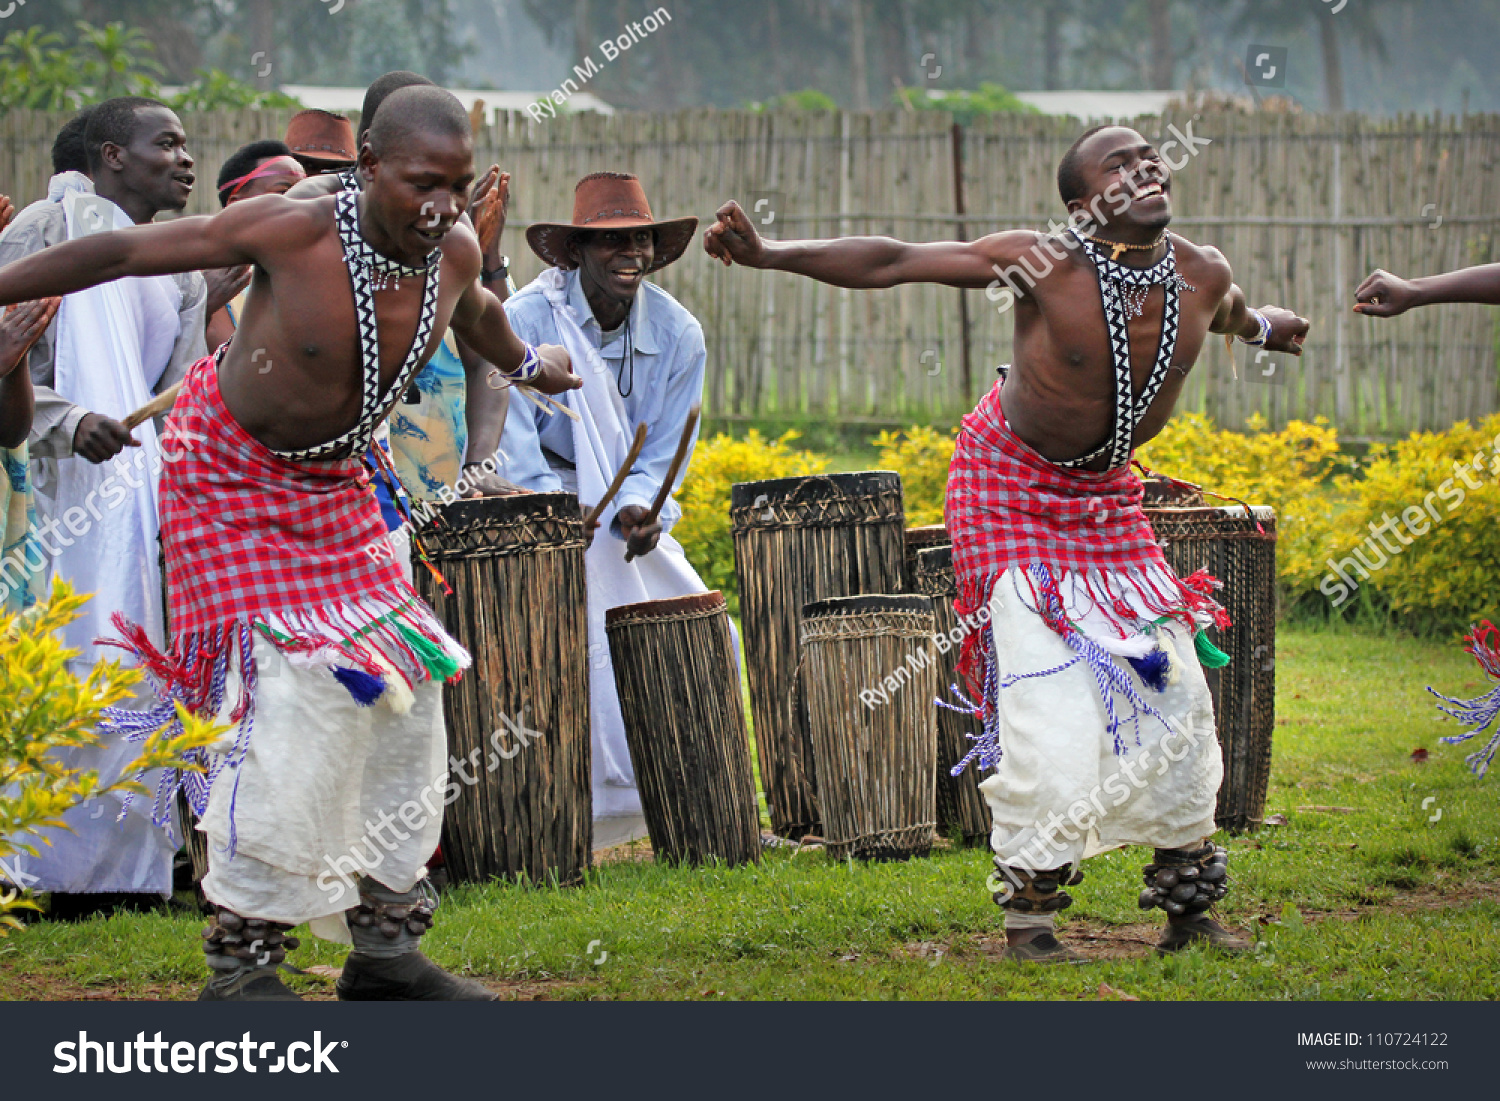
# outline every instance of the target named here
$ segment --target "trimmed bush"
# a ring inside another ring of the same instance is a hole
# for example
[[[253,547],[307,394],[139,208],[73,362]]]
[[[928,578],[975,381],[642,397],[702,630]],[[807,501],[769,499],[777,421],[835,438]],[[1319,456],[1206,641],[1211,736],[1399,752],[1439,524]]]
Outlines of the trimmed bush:
[[[871,443],[879,450],[879,468],[894,470],[901,476],[907,526],[937,525],[944,522],[943,508],[947,477],[956,442],[956,433],[943,434],[929,427],[914,426],[899,432],[882,431]]]
[[[729,517],[731,486],[735,483],[826,472],[830,460],[816,453],[797,450],[789,446],[798,435],[790,430],[774,440],[767,440],[754,428],[742,440],[721,434],[698,444],[678,500],[684,511],[672,532],[688,553],[690,559],[709,589],[723,589],[732,614],[738,615],[738,580],[735,572],[732,531]]]
[[[1497,413],[1476,427],[1463,420],[1441,433],[1415,433],[1392,446],[1376,448],[1364,465],[1362,479],[1336,479],[1349,504],[1331,518],[1327,544],[1315,565],[1318,592],[1336,608],[1354,606],[1359,589],[1372,589],[1404,625],[1420,630],[1462,630],[1480,618],[1499,618],[1500,606],[1500,417]]]
[[[1274,507],[1278,517],[1278,571],[1284,604],[1312,614],[1346,616],[1370,611],[1418,631],[1460,629],[1481,618],[1500,619],[1500,413],[1474,427],[1464,421],[1441,433],[1417,433],[1391,446],[1378,446],[1360,463],[1340,451],[1337,433],[1323,418],[1268,431],[1263,417],[1251,417],[1242,432],[1220,429],[1204,414],[1181,413],[1138,455],[1143,466],[1233,499]],[[681,498],[685,514],[676,531],[707,584],[724,590],[737,613],[737,590],[728,512],[732,482],[823,472],[830,466],[827,456],[791,449],[795,431],[769,441],[753,430],[741,441],[721,435],[700,446]],[[901,474],[907,525],[941,524],[948,469],[957,434],[915,426],[873,438],[879,466]]]

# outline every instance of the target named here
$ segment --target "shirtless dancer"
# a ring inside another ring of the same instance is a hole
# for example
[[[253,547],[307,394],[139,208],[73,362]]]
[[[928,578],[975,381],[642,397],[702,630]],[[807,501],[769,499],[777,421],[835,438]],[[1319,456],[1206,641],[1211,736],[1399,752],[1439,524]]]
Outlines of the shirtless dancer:
[[[301,202],[273,194],[231,205],[220,214],[101,234],[55,246],[0,271],[0,304],[64,294],[116,278],[254,264],[252,289],[237,333],[217,363],[208,357],[191,368],[170,420],[160,499],[173,635],[171,654],[156,653],[132,625],[119,624],[165,702],[148,722],[171,722],[170,700],[234,721],[207,776],[180,776],[209,836],[210,868],[202,886],[218,913],[205,941],[212,978],[203,998],[296,998],[276,977],[292,925],[311,920],[314,932],[354,943],[337,988],[344,1000],[491,998],[481,985],[446,974],[416,950],[434,909],[422,866],[437,844],[448,783],[439,683],[458,675],[469,661],[390,559],[365,553],[385,530],[359,461],[372,434],[450,325],[502,372],[551,393],[578,387],[562,348],[529,348],[512,333],[499,300],[478,285],[481,253],[472,232],[460,223],[474,178],[469,117],[451,94],[426,86],[398,91],[382,106],[358,161],[364,189]],[[273,662],[278,675],[256,679]]]
[[[987,604],[994,624],[967,639],[961,670],[978,700],[986,734],[970,757],[996,771],[980,784],[995,820],[992,836],[1010,958],[1043,961],[1081,959],[1054,936],[1053,915],[1072,901],[1061,887],[1078,881],[1081,858],[1131,843],[1156,847],[1140,904],[1167,909],[1169,924],[1158,946],[1166,952],[1196,942],[1241,949],[1246,944],[1206,913],[1223,892],[1226,856],[1209,840],[1222,768],[1208,688],[1194,653],[1196,631],[1226,618],[1207,593],[1216,583],[1204,575],[1178,580],[1164,560],[1141,508],[1142,487],[1128,466],[1132,450],[1160,432],[1208,333],[1232,334],[1272,350],[1298,354],[1308,322],[1281,308],[1248,309],[1222,254],[1169,233],[1171,176],[1156,149],[1133,130],[1111,126],[1087,131],[1059,162],[1058,186],[1074,227],[1055,236],[1031,231],[1002,232],[971,242],[906,243],[886,238],[763,242],[738,204],[727,202],[704,237],[707,251],[725,263],[793,272],[846,288],[880,288],[921,281],[986,291],[992,301],[1012,300],[1016,315],[1014,364],[963,423],[950,472],[945,512],[960,589],[958,611],[968,616]]]

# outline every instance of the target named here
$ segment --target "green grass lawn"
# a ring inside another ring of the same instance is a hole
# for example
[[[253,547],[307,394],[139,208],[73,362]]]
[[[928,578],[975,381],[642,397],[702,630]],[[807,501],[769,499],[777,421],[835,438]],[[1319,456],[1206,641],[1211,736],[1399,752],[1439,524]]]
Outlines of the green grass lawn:
[[[600,866],[579,889],[545,890],[492,885],[450,891],[427,949],[440,963],[478,975],[511,996],[567,998],[982,998],[1487,999],[1500,995],[1499,776],[1480,781],[1462,763],[1467,749],[1437,743],[1457,725],[1440,717],[1423,685],[1470,696],[1482,689],[1481,672],[1457,644],[1344,629],[1286,627],[1278,647],[1278,721],[1268,813],[1287,821],[1229,841],[1234,888],[1220,908],[1225,920],[1254,928],[1260,943],[1253,957],[1225,958],[1195,950],[1161,961],[1150,952],[1156,929],[1134,904],[1146,850],[1124,850],[1091,861],[1062,928],[1096,963],[1049,969],[1000,961],[1001,918],[984,885],[990,865],[986,851],[955,849],[905,864],[834,863],[821,853],[770,852],[760,867],[685,870],[632,861]],[[0,997],[192,997],[203,980],[197,918],[127,915],[76,924],[40,922],[0,943]],[[339,964],[338,946],[309,940],[292,958],[301,967]],[[312,996],[332,996],[328,978],[292,980]],[[1424,765],[1410,759],[1418,746],[1431,751]]]

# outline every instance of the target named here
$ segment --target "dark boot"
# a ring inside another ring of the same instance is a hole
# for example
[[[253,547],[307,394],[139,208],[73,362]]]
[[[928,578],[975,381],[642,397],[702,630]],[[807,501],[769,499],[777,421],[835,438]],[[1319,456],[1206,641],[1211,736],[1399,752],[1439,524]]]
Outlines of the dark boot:
[[[247,919],[224,908],[216,908],[215,923],[203,930],[204,948],[208,965],[215,974],[200,994],[198,1000],[231,1000],[248,1001],[303,1000],[280,980],[278,970],[288,951],[299,946],[298,938],[286,936],[290,925],[257,919]]]
[[[994,901],[1003,909],[1029,914],[1056,913],[1072,905],[1073,899],[1062,887],[1077,885],[1083,881],[1083,872],[1068,864],[1056,869],[1034,872],[1025,868],[1003,865],[996,857],[995,864],[1004,885],[1001,890],[993,894]],[[1086,958],[1058,940],[1053,933],[1045,931],[1029,939],[1008,945],[1004,953],[1004,959],[1022,962],[1087,962]]]
[[[1195,944],[1201,944],[1229,952],[1248,951],[1251,946],[1248,940],[1226,928],[1208,914],[1209,909],[1227,894],[1229,879],[1227,871],[1228,850],[1209,842],[1195,849],[1156,849],[1154,863],[1144,867],[1145,888],[1137,902],[1142,909],[1160,907],[1168,913],[1168,925],[1157,945],[1159,955],[1177,951]]]
[[[1004,959],[1020,962],[1047,963],[1084,963],[1089,962],[1086,957],[1059,941],[1054,934],[1046,931],[1029,940],[1016,944],[1008,945],[1003,954]]]
[[[493,1001],[498,997],[480,983],[449,974],[418,951],[420,939],[432,925],[437,899],[424,879],[410,891],[398,894],[367,876],[360,882],[360,904],[348,912],[353,947],[336,986],[339,1000],[366,1001],[417,1000],[448,1001]]]
[[[1157,945],[1158,954],[1166,954],[1199,944],[1229,953],[1240,953],[1249,951],[1252,947],[1249,939],[1239,933],[1225,927],[1205,913],[1193,917],[1171,918]]]

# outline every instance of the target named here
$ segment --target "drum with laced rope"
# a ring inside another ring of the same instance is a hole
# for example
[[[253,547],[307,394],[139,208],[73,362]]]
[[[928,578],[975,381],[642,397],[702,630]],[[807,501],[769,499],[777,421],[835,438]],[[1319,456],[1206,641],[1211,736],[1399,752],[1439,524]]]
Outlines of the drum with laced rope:
[[[904,589],[904,520],[900,476],[890,470],[774,479],[733,485],[730,510],[740,591],[741,625],[760,773],[774,832],[791,840],[818,833],[820,826],[814,757],[807,732],[806,709],[797,692],[796,675],[800,614],[805,603],[832,597],[866,593],[898,593]]]
[[[539,493],[454,501],[419,531],[421,545],[450,590],[419,561],[414,568],[416,586],[450,632],[473,655],[473,669],[443,692],[450,755],[463,764],[450,773],[449,798],[455,785],[459,794],[445,812],[442,851],[450,879],[471,882],[524,879],[537,884],[577,884],[591,863],[592,819],[589,699],[583,521],[577,497],[568,493]]]
[[[1183,578],[1203,568],[1224,583],[1214,596],[1230,615],[1232,626],[1223,630],[1207,628],[1208,636],[1230,661],[1217,667],[1205,660],[1204,673],[1213,696],[1218,736],[1225,768],[1214,819],[1221,828],[1245,831],[1263,820],[1275,724],[1276,570],[1276,517],[1271,507],[1243,505],[1200,505],[1185,507],[1146,507],[1146,514],[1174,571]]]
[[[922,595],[861,595],[814,602],[804,606],[801,622],[801,682],[819,782],[818,793],[826,846],[831,857],[888,860],[927,855],[934,839],[937,748],[936,708],[932,705],[937,687],[932,599]]]
[[[958,592],[950,545],[923,549],[917,556],[914,590],[932,598],[935,616],[935,638],[941,641],[936,659],[938,698],[951,706],[937,708],[936,816],[938,833],[943,836],[959,835],[966,846],[987,845],[991,829],[991,812],[977,785],[983,778],[976,763],[955,777],[950,771],[967,755],[982,732],[982,723],[972,715],[954,708],[963,702],[953,696],[950,686],[962,684],[955,668],[968,627],[961,625],[953,604]]]
[[[656,860],[695,865],[714,860],[733,865],[760,860],[759,817],[737,657],[725,599],[719,590],[614,607],[605,612],[610,654],[630,755]]]
[[[950,546],[952,541],[944,524],[909,527],[904,532],[905,558],[905,580],[904,591],[912,592],[921,591],[917,588],[916,581],[919,554],[925,550],[937,547]]]

